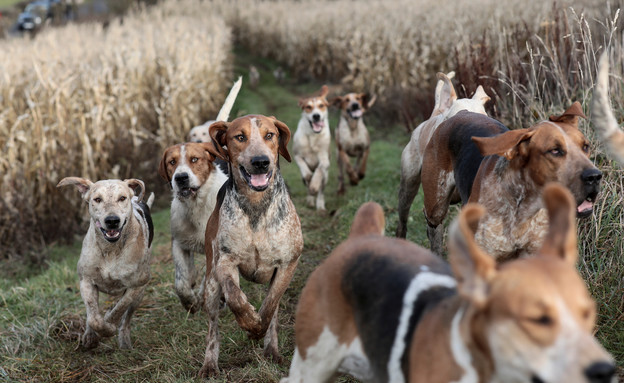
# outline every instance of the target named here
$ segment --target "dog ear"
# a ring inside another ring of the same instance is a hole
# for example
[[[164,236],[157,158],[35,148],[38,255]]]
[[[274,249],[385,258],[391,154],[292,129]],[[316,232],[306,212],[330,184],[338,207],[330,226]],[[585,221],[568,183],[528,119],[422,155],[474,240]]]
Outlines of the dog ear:
[[[372,95],[372,96],[368,94],[361,94],[363,104],[363,108],[366,110],[369,110],[374,104],[376,100],[376,95]]]
[[[494,259],[479,248],[474,238],[478,225],[479,220],[485,213],[485,209],[480,205],[471,203],[466,205],[460,212],[458,217],[451,227],[449,234],[449,260],[458,284],[458,290],[459,294],[470,300],[478,307],[482,307],[486,304],[489,293],[489,284],[496,273],[496,263]]]
[[[217,149],[216,151],[214,144],[211,140],[210,142],[205,142],[200,144],[204,149],[208,155],[209,159],[210,162],[214,161],[217,157],[218,156],[214,153],[217,153]]]
[[[534,131],[527,129],[516,129],[491,137],[471,137],[472,141],[476,144],[483,156],[494,155],[494,154],[503,156],[509,160],[511,160],[519,154],[519,145],[524,141],[529,140],[534,133]]]
[[[572,195],[566,187],[556,183],[550,183],[545,186],[543,194],[543,198],[549,217],[549,229],[542,246],[539,252],[539,256],[555,256],[575,266],[578,257],[576,219],[576,204]]]
[[[437,75],[438,81],[436,85],[435,94],[435,102],[434,111],[439,109],[446,110],[450,108],[452,104],[457,98],[457,96],[450,78],[454,76],[454,72],[449,72],[450,77],[442,72],[438,72]]]
[[[74,185],[81,194],[82,198],[87,201],[89,191],[94,183],[88,179],[76,177],[65,177],[57,184],[57,188],[62,187],[68,185]]]
[[[209,130],[209,134],[212,140],[213,146],[209,152],[216,157],[221,159],[225,161],[229,161],[229,157],[227,149],[222,148],[227,145],[227,137],[226,133],[230,125],[230,123],[222,121],[218,121],[210,125]]]
[[[385,229],[385,220],[383,208],[378,203],[370,201],[362,204],[356,213],[350,230],[349,236],[350,238],[360,236],[370,235],[374,234],[383,236]]]
[[[323,85],[321,88],[321,93],[320,91],[319,97],[325,98],[329,92],[329,89],[327,85]]]
[[[480,84],[472,97],[472,100],[480,101],[484,106],[488,101],[492,100],[491,99],[485,92],[482,86]]]
[[[290,141],[291,133],[289,129],[286,124],[278,120],[273,116],[269,117],[273,122],[279,133],[279,153],[289,162],[291,162],[291,157],[288,151],[287,146],[288,142]]]
[[[557,122],[568,123],[577,127],[578,127],[578,117],[581,117],[587,120],[587,116],[583,113],[581,104],[577,100],[561,115],[557,116],[557,115],[550,116],[549,120],[553,122]]]
[[[133,191],[135,195],[136,196],[137,196],[139,201],[142,201],[145,193],[145,186],[144,182],[138,179],[131,178],[133,179],[127,179],[123,181],[127,183],[127,184]]]
[[[340,109],[342,108],[342,106],[343,98],[340,96],[338,96],[334,98],[330,101],[330,104]]]
[[[158,174],[169,183],[171,182],[171,178],[170,178],[166,168],[167,162],[167,156],[169,152],[169,148],[163,153],[163,155],[160,162],[158,170]]]
[[[302,108],[304,107],[307,100],[307,98],[301,98],[300,100],[299,98],[298,105],[301,109]]]

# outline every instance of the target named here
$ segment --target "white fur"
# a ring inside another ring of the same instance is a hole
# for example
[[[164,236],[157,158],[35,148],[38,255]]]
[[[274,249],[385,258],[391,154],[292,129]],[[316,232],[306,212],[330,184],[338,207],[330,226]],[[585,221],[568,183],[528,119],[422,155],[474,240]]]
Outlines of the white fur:
[[[428,290],[434,287],[446,287],[451,288],[456,286],[456,280],[450,276],[439,274],[427,271],[423,271],[415,276],[411,282],[403,297],[403,306],[393,345],[388,363],[388,372],[389,382],[396,383],[404,383],[405,379],[401,365],[401,359],[406,349],[405,338],[408,331],[409,321],[413,312],[414,304],[418,299],[421,292]]]
[[[464,370],[464,374],[456,383],[478,383],[478,375],[476,370],[472,364],[472,357],[470,352],[464,342],[460,332],[459,325],[465,309],[460,309],[453,318],[451,325],[451,331],[450,335],[451,341],[451,350],[456,363]]]

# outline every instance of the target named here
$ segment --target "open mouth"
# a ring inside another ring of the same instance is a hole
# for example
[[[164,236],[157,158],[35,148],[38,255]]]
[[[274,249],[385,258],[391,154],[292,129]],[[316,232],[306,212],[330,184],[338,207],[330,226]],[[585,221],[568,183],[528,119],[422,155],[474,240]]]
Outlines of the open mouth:
[[[125,226],[126,221],[122,224],[120,228],[116,229],[112,229],[110,230],[103,228],[99,221],[98,222],[97,220],[96,225],[100,230],[107,241],[113,243],[119,240],[121,236],[121,231],[122,231],[124,226]]]
[[[272,170],[266,173],[256,174],[251,174],[242,166],[240,166],[240,171],[243,177],[251,188],[256,191],[262,191],[266,189],[269,185],[269,181],[272,175]]]
[[[195,196],[198,190],[198,188],[194,187],[185,187],[179,189],[178,194],[180,197],[187,198],[193,196]]]
[[[361,109],[356,109],[358,110],[353,110],[348,112],[351,118],[356,119],[358,119],[362,117],[363,113]]]
[[[324,121],[320,120],[322,121],[312,122],[311,123],[312,130],[316,133],[320,133],[325,126]]]
[[[597,194],[592,194],[588,196],[577,206],[577,217],[581,218],[585,218],[590,216],[593,212],[593,206],[597,196]]]

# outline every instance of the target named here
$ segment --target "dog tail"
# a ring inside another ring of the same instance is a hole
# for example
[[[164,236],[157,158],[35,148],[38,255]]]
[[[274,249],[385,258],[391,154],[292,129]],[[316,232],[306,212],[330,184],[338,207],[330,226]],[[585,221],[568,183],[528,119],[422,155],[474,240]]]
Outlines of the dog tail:
[[[153,203],[155,198],[155,196],[153,192],[151,192],[146,202],[146,205],[151,209]]]
[[[624,133],[619,128],[610,106],[608,95],[609,81],[608,82],[609,70],[609,62],[606,50],[600,58],[597,79],[597,83],[593,94],[591,115],[593,122],[594,128],[597,132],[602,142],[619,163],[624,165]]]
[[[239,76],[238,80],[235,82],[226,98],[224,103],[217,116],[216,121],[224,121],[224,122],[228,121],[230,113],[239,92],[242,84],[242,76]]]
[[[367,202],[360,206],[360,207],[356,213],[352,224],[349,236],[351,238],[361,236],[374,234],[383,236],[385,229],[385,219],[382,207],[377,202]]]

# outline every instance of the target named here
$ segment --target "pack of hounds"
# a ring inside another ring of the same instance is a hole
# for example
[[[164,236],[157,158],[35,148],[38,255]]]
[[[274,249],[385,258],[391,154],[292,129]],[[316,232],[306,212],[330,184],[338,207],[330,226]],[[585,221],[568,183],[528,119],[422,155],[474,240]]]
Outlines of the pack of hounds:
[[[438,75],[433,114],[415,129],[401,157],[397,238],[384,237],[385,219],[380,204],[367,202],[357,210],[348,238],[334,250],[309,277],[300,297],[295,317],[295,348],[288,375],[281,382],[328,382],[341,372],[367,382],[578,382],[603,383],[616,381],[615,361],[594,337],[596,306],[575,266],[578,259],[576,217],[590,217],[600,188],[602,174],[590,160],[590,143],[578,128],[579,118],[586,118],[578,101],[562,113],[527,128],[511,130],[487,115],[484,105],[490,98],[480,86],[472,98],[458,99],[452,83],[453,72]],[[219,313],[224,304],[233,312],[236,322],[253,339],[264,339],[264,356],[278,363],[284,362],[278,348],[278,309],[281,298],[293,277],[304,245],[300,221],[280,170],[280,157],[291,163],[289,127],[273,116],[248,115],[227,121],[241,85],[241,78],[233,86],[216,120],[192,129],[188,141],[165,149],[157,173],[171,185],[171,250],[175,268],[175,291],[186,311],[203,311],[208,317],[205,358],[199,374],[202,378],[219,374]],[[78,264],[81,294],[87,310],[86,329],[80,340],[84,349],[96,347],[101,338],[117,335],[119,348],[131,348],[130,323],[150,279],[149,261],[154,230],[150,215],[153,193],[143,203],[146,187],[139,179],[91,181],[80,177],[66,177],[57,186],[74,185],[88,206],[91,219]],[[307,203],[319,211],[326,210],[324,194],[328,179],[331,139],[328,112],[331,105],[340,109],[340,120],[334,132],[338,169],[338,193],[345,193],[345,178],[355,187],[365,176],[371,141],[363,116],[376,101],[365,93],[348,93],[328,100],[329,88],[324,85],[316,95],[300,99],[301,116],[292,140],[293,156],[307,190]],[[624,133],[618,127],[608,102],[608,59],[602,57],[592,108],[593,125],[616,159],[624,164]],[[410,207],[421,185],[431,251],[405,240]],[[258,311],[250,304],[239,283],[241,277],[270,287]],[[443,257],[444,219],[453,203],[463,204],[448,233],[448,263]],[[99,292],[120,297],[104,315],[97,306]],[[206,271],[201,275],[195,267],[194,253],[206,254]],[[251,87],[257,87],[259,74],[254,66],[250,73]]]

